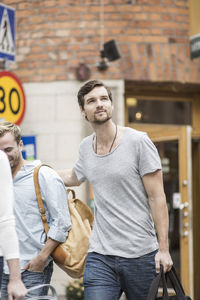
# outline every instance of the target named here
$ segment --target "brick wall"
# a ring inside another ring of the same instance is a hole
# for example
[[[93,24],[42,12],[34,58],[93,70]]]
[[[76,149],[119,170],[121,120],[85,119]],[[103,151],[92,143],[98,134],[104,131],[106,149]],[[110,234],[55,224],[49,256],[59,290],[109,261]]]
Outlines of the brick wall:
[[[99,61],[100,41],[100,0],[31,0],[27,1],[19,0],[4,0],[0,2],[15,8],[17,20],[17,55],[15,64],[10,64],[9,69],[15,72],[22,82],[43,82],[69,80],[76,79],[75,70],[80,63],[85,63],[91,70],[91,77],[106,79],[123,79],[173,81],[190,82],[200,82],[200,63],[198,59],[190,61],[189,36],[189,13],[188,0],[104,0],[104,33],[105,41],[115,39],[121,55],[121,59],[110,63],[110,67],[103,73],[97,70],[96,65]]]

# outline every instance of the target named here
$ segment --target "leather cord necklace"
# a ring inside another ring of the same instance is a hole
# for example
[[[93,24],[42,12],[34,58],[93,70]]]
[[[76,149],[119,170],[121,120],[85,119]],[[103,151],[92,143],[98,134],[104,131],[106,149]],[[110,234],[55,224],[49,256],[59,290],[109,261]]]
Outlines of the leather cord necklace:
[[[115,135],[113,139],[112,143],[109,150],[109,154],[111,151],[117,136],[118,128],[117,130],[117,125],[114,126],[116,126],[116,130]],[[96,135],[96,139],[95,150],[96,155],[97,153],[97,137]]]

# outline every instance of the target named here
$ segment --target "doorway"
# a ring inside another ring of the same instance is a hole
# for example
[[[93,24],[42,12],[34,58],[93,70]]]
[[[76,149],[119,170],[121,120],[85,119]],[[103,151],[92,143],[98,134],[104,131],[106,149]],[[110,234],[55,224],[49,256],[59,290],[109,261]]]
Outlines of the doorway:
[[[187,295],[193,295],[192,284],[193,279],[192,276],[193,272],[192,271],[192,228],[191,221],[192,215],[191,186],[191,157],[190,159],[191,153],[191,126],[182,126],[135,124],[127,124],[135,129],[147,132],[149,136],[154,143],[158,150],[161,160],[163,172],[163,179],[169,214],[169,241],[170,251],[175,267],[183,285]]]
[[[200,136],[197,138],[193,139],[192,146],[192,167],[193,189],[193,250],[194,256],[193,254],[194,274],[195,274],[194,279],[194,299],[200,299],[200,258],[199,254],[200,244],[200,220],[199,216],[200,208],[200,203],[199,199],[200,195]]]

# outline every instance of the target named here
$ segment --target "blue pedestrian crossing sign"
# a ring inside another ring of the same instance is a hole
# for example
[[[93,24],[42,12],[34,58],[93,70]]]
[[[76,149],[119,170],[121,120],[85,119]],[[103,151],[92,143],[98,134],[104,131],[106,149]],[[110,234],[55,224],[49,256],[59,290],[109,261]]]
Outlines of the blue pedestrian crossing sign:
[[[15,43],[15,9],[1,3],[0,4],[0,59],[5,60],[15,61],[16,46]]]

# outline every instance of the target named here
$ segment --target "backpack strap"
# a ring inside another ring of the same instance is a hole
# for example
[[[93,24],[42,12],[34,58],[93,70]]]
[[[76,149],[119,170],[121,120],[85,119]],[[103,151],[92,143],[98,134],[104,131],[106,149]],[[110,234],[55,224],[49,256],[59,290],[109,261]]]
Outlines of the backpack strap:
[[[76,198],[75,191],[71,189],[67,189],[67,191],[68,195],[71,191],[72,197],[72,199],[75,199]]]
[[[34,170],[33,175],[35,190],[36,196],[38,203],[39,209],[45,232],[47,234],[49,230],[49,228],[46,215],[46,211],[44,207],[42,198],[40,189],[38,175],[39,171],[42,166],[46,166],[52,168],[49,165],[41,164],[37,166],[36,166]]]

